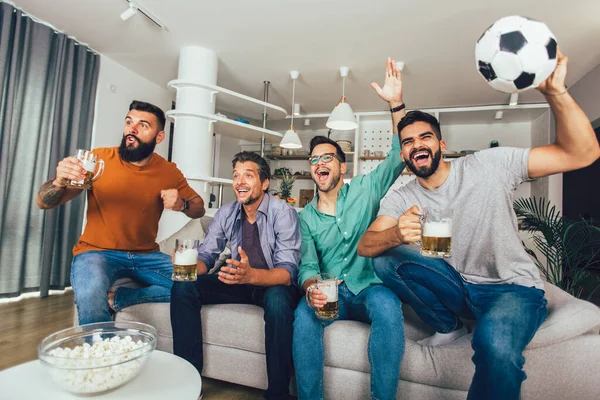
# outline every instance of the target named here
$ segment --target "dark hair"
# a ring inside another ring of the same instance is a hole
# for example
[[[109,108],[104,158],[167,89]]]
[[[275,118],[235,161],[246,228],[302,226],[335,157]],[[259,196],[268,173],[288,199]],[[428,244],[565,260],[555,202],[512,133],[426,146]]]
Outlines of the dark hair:
[[[429,124],[432,128],[438,139],[441,140],[442,138],[440,126],[438,120],[432,115],[418,110],[414,110],[409,112],[402,118],[398,124],[398,135],[406,127],[413,124],[417,122],[424,122]]]
[[[165,122],[166,122],[165,115],[162,109],[152,104],[143,101],[133,100],[129,107],[129,111],[134,110],[152,113],[152,114],[156,116],[158,123],[159,132],[164,130]]]
[[[342,150],[338,143],[324,136],[316,136],[311,139],[309,147],[309,152],[311,156],[315,147],[322,144],[329,144],[335,147],[336,151],[336,155],[339,160],[344,163],[346,162],[345,154]]]
[[[267,179],[271,180],[271,171],[269,165],[264,158],[257,154],[252,152],[246,151],[242,151],[235,155],[232,161],[232,167],[235,169],[237,163],[242,162],[240,163],[249,162],[253,162],[257,165],[261,183]],[[269,191],[267,189],[265,192]]]

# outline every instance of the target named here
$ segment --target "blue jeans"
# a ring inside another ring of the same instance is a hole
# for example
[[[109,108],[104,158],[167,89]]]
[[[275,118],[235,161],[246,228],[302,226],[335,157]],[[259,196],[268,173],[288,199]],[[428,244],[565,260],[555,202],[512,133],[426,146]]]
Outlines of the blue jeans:
[[[197,282],[174,282],[171,294],[171,322],[173,333],[174,353],[190,362],[201,374],[203,367],[203,348],[201,308],[205,304],[253,304],[264,308],[265,332],[265,344],[268,386],[265,395],[265,399],[287,399],[289,395],[289,387],[292,370],[292,327],[295,309],[302,292],[295,286],[284,286],[260,287],[249,285],[230,285],[219,281],[216,274],[198,276]]]
[[[370,385],[372,398],[382,400],[395,399],[400,375],[400,364],[404,351],[404,330],[401,303],[392,291],[382,285],[371,285],[355,295],[342,283],[339,287],[339,320],[356,320],[372,324],[368,344],[368,354],[370,366]],[[323,381],[324,365],[324,328],[336,321],[323,321],[317,318],[313,309],[308,305],[305,297],[298,306],[295,313],[293,347],[293,352],[299,400],[315,400],[324,398],[324,385]]]
[[[504,400],[519,399],[521,386],[526,377],[523,367],[525,360],[522,353],[547,315],[546,302],[543,291],[536,288],[512,284],[473,284],[466,282],[456,270],[442,259],[425,257],[416,251],[399,246],[374,259],[375,272],[385,284],[393,290],[403,302],[409,304],[424,321],[432,326],[439,332],[446,333],[454,330],[461,325],[459,318],[478,320],[471,340],[474,353],[475,372],[468,394],[468,399],[500,399]]]
[[[166,302],[170,301],[172,265],[170,256],[158,251],[144,254],[109,250],[102,251],[89,251],[81,253],[74,257],[72,264],[70,281],[74,291],[79,321],[80,324],[111,321],[112,319],[108,302],[108,290],[117,279],[124,277],[130,277],[147,286],[139,289],[120,287],[115,292],[113,308],[115,312],[136,304],[150,302]]]

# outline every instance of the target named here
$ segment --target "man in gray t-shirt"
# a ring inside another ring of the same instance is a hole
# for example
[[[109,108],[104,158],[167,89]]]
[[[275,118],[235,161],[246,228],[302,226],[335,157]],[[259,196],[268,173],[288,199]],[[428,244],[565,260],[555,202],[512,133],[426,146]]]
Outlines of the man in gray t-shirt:
[[[558,64],[552,75],[538,87],[550,105],[556,121],[556,143],[531,149],[499,148],[486,150],[449,162],[440,157],[447,146],[442,139],[438,121],[431,115],[417,111],[409,112],[398,125],[402,158],[418,178],[389,194],[382,202],[377,218],[359,241],[358,252],[361,256],[374,257],[374,269],[381,280],[396,293],[401,300],[411,306],[423,320],[434,327],[438,333],[417,343],[434,347],[451,342],[468,333],[459,318],[478,320],[472,337],[475,371],[467,399],[519,399],[522,382],[525,378],[523,351],[547,315],[542,281],[536,268],[527,255],[517,234],[517,219],[512,207],[514,192],[517,186],[525,180],[582,168],[600,158],[600,147],[587,117],[567,92],[564,84],[567,60],[558,50]],[[452,210],[451,257],[447,259],[426,257],[419,253],[417,244],[421,239],[421,216],[425,207]]]

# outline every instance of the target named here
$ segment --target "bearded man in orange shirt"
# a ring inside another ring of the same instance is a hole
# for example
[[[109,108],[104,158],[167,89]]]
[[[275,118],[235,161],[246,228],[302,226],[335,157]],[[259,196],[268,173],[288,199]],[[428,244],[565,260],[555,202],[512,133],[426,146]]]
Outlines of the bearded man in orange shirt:
[[[182,173],[175,165],[154,152],[155,146],[164,140],[165,113],[158,107],[141,101],[133,101],[126,116],[122,141],[119,147],[99,148],[91,151],[105,162],[104,172],[88,192],[87,223],[83,234],[73,249],[74,257],[71,270],[71,284],[74,290],[80,324],[108,321],[112,320],[111,313],[132,305],[147,302],[170,302],[172,264],[170,256],[160,252],[156,240],[158,225],[163,209],[181,211],[191,218],[200,218],[205,212],[203,199],[190,187]],[[83,190],[66,186],[72,180],[78,181],[85,178],[86,171],[77,157],[67,157],[58,163],[55,178],[43,183],[35,201],[40,209],[55,208],[79,195]],[[121,287],[114,292],[109,292],[111,285],[120,277],[131,277],[147,286],[140,289]]]

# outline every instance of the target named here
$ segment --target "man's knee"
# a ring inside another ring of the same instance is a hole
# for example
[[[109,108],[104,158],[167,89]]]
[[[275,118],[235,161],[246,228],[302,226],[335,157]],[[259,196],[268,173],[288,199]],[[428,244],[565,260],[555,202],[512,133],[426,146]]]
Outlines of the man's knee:
[[[299,303],[294,313],[294,327],[295,331],[303,333],[311,329],[312,326],[317,326],[321,322],[316,318],[314,310],[308,305],[305,297]]]
[[[371,289],[374,292],[370,294],[368,300],[368,307],[371,320],[375,323],[380,323],[390,327],[403,327],[402,303],[396,294],[389,289],[381,285]]]
[[[194,282],[174,282],[174,283],[171,289],[171,302],[173,303],[185,300],[191,298],[198,298],[198,292],[196,286]]]
[[[266,320],[273,320],[280,319],[291,320],[294,314],[294,310],[296,306],[295,296],[293,294],[294,289],[290,286],[277,285],[266,289],[264,297],[264,302],[263,306]]]
[[[405,246],[399,246],[389,250],[377,257],[373,258],[373,266],[376,274],[380,279],[385,280],[397,276],[401,269],[398,268],[401,263],[405,262],[413,257],[415,252]]]

